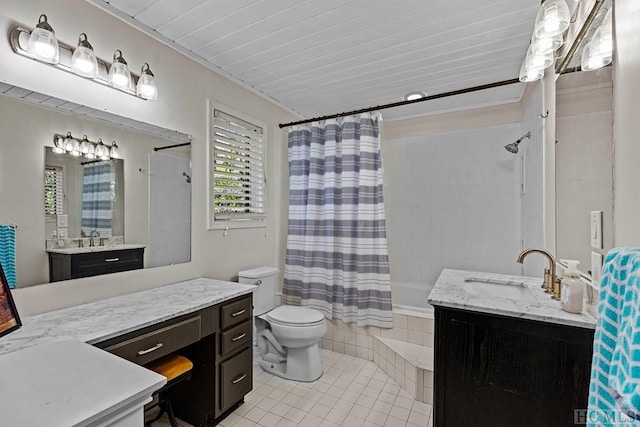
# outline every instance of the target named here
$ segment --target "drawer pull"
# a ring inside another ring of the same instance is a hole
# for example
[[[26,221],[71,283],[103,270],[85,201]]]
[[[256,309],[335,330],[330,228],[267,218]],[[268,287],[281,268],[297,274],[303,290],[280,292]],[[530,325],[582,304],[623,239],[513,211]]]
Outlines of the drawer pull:
[[[232,314],[231,317],[236,317],[241,315],[245,313],[246,311],[246,309],[242,309],[244,310],[241,310]]]
[[[116,262],[120,260],[117,256],[116,258],[107,258],[103,261],[108,262]]]
[[[235,342],[245,337],[246,335],[246,333],[242,333],[242,334],[236,337],[232,338],[231,342]]]
[[[138,356],[142,356],[157,350],[163,347],[163,343],[159,343],[154,346],[145,350],[141,350],[137,352]]]
[[[236,384],[240,382],[246,378],[246,375],[244,374],[242,375],[236,379],[231,381],[231,383],[235,385]]]

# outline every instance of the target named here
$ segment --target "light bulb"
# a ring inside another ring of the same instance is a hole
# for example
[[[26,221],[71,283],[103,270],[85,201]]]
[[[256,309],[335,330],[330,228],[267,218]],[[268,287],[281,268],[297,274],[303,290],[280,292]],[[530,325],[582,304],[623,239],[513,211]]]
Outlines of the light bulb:
[[[545,0],[540,7],[537,15],[534,29],[534,33],[536,37],[540,38],[558,36],[565,32],[569,26],[570,22],[570,12],[565,0]]]
[[[544,69],[532,69],[534,68],[527,69],[524,61],[520,69],[519,80],[522,82],[530,82],[534,81],[539,80],[543,77],[544,73]]]
[[[64,145],[65,143],[65,138],[61,136],[57,136],[54,142],[54,146],[52,150],[54,154],[61,154],[65,153]]]
[[[31,33],[28,42],[27,51],[35,58],[42,61],[55,64],[59,63],[59,49],[57,40],[53,29],[48,23],[46,15],[42,14],[36,27]]]
[[[155,76],[151,71],[148,64],[146,62],[142,67],[141,74],[137,84],[136,92],[138,96],[149,100],[153,100],[157,99],[158,95],[158,89],[155,80]]]
[[[119,148],[115,141],[113,141],[111,146],[110,153],[110,157],[116,159],[120,158],[121,157],[120,153]]]
[[[85,33],[81,33],[79,37],[79,41],[77,46],[73,53],[71,62],[72,70],[77,74],[89,78],[96,78],[98,71],[98,67],[97,60],[92,47],[88,41]]]
[[[122,89],[130,89],[131,75],[127,63],[124,59],[120,50],[116,50],[114,53],[113,62],[109,70],[109,80],[112,86]]]

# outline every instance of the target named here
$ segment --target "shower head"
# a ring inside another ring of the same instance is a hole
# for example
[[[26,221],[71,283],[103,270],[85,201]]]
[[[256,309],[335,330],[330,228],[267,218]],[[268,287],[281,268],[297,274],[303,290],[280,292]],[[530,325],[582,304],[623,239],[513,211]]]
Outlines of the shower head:
[[[191,176],[185,172],[183,172],[182,176],[186,178],[186,183],[191,183]]]
[[[531,131],[528,132],[528,133],[524,135],[514,142],[510,144],[505,145],[504,148],[509,152],[514,154],[518,153],[519,149],[518,147],[521,142],[526,138],[531,138]]]

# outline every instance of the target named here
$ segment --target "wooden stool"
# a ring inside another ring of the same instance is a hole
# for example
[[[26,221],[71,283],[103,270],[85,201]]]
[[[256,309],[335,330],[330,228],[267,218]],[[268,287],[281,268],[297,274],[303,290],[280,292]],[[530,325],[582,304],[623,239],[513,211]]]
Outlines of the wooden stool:
[[[166,377],[167,381],[166,385],[157,392],[158,398],[158,402],[150,407],[160,406],[160,411],[156,417],[150,421],[145,423],[146,426],[150,426],[154,422],[158,420],[166,412],[172,427],[178,427],[173,411],[171,403],[167,395],[167,391],[179,382],[190,379],[193,363],[187,358],[183,356],[175,354],[171,354],[149,363],[144,367]]]

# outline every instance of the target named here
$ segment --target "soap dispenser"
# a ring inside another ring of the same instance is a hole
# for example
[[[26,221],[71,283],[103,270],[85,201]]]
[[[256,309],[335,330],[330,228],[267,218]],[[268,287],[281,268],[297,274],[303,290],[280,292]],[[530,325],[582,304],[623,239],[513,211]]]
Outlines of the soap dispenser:
[[[564,311],[572,313],[581,313],[583,309],[584,288],[584,284],[581,279],[581,275],[577,267],[578,267],[579,261],[573,260],[561,260],[567,264],[567,268],[564,272],[564,276],[561,282],[561,307]]]

